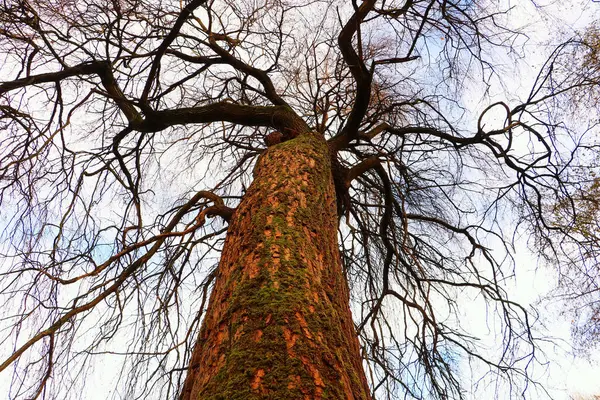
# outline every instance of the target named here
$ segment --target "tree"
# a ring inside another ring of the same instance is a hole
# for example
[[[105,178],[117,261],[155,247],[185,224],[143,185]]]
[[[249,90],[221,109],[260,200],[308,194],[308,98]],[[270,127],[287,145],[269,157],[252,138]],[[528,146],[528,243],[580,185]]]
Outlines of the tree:
[[[600,219],[600,179],[598,175],[599,158],[596,138],[594,146],[587,147],[587,143],[581,143],[581,149],[577,152],[580,159],[570,173],[575,177],[570,184],[565,186],[566,192],[559,196],[556,203],[550,205],[552,213],[550,220],[553,229],[547,232],[539,231],[538,235],[542,250],[546,252],[549,260],[553,260],[558,269],[559,277],[558,284],[554,295],[564,302],[566,311],[572,320],[572,330],[576,351],[586,353],[595,349],[600,341],[600,276],[598,266],[600,251],[599,229]],[[568,41],[557,49],[549,64],[556,65],[551,74],[553,81],[567,82],[578,89],[567,93],[566,101],[573,120],[585,121],[590,111],[598,109],[598,82],[600,82],[600,61],[598,57],[600,39],[597,26],[587,26],[582,34]],[[598,123],[597,118],[590,118],[588,124],[592,127]]]
[[[574,400],[587,400],[585,399],[593,400],[597,400],[600,396],[595,395],[589,396],[582,395],[578,394],[576,394],[570,397]]]
[[[485,1],[317,2],[193,0],[189,2],[128,0],[69,2],[15,0],[0,5],[0,43],[2,48],[0,200],[3,212],[1,291],[5,305],[2,370],[12,370],[11,398],[76,397],[93,358],[108,354],[127,356],[118,396],[194,399],[243,398],[464,398],[467,362],[520,391],[536,382],[530,371],[537,356],[530,312],[509,298],[503,282],[512,274],[511,236],[526,232],[552,232],[549,202],[566,194],[581,143],[590,136],[556,123],[555,101],[562,92],[587,84],[584,80],[550,87],[545,68],[525,99],[490,103],[473,122],[460,97],[476,79],[484,86],[502,76],[497,50],[519,41],[522,34],[510,28],[511,11]],[[485,300],[489,325],[499,326],[494,342],[482,345],[465,320],[464,301]]]

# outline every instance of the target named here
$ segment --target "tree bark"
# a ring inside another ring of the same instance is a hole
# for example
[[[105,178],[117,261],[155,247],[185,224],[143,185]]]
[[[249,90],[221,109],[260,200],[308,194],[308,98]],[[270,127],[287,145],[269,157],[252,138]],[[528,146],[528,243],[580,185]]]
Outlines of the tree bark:
[[[232,217],[207,312],[195,346],[181,396],[181,400],[255,399],[370,399],[370,391],[363,370],[358,341],[352,322],[347,284],[342,271],[337,238],[336,202],[328,147],[324,139],[316,133],[305,133],[294,139],[270,147],[259,159],[254,171],[254,180]]]

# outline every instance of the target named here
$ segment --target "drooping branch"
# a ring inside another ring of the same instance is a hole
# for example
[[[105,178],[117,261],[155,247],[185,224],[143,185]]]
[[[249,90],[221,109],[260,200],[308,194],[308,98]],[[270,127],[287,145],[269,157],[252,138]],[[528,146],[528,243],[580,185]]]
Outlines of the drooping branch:
[[[382,192],[384,203],[384,211],[379,224],[379,234],[385,247],[385,257],[383,261],[382,274],[383,281],[382,286],[385,293],[389,288],[389,278],[390,268],[395,249],[390,240],[389,234],[389,230],[393,217],[393,194],[390,179],[384,167],[379,162],[373,167],[382,182]]]
[[[472,226],[463,227],[459,227],[455,226],[444,220],[436,217],[412,213],[405,213],[404,217],[409,220],[423,221],[433,223],[438,225],[450,231],[463,235],[469,241],[472,246],[473,250],[478,249],[484,250],[484,248],[469,231]],[[482,230],[484,228],[478,227]]]
[[[177,50],[170,49],[166,51],[166,54],[174,56],[182,60],[195,64],[211,65],[216,64],[221,64],[226,63],[224,59],[220,57],[214,57],[198,55],[190,55]]]
[[[111,284],[102,291],[93,299],[79,306],[74,305],[46,329],[39,332],[12,353],[5,361],[0,364],[0,372],[7,368],[24,353],[38,342],[46,337],[53,337],[61,327],[75,318],[80,314],[90,310],[119,290],[120,286],[135,273],[137,269],[149,261],[159,250],[167,239],[174,236],[180,236],[190,233],[204,225],[205,217],[219,215],[228,221],[235,210],[226,206],[221,197],[209,191],[199,191],[177,211],[170,221],[159,234],[148,240],[130,245],[90,272],[71,279],[62,279],[53,277],[43,270],[39,270],[50,278],[64,285],[76,282],[86,277],[98,275],[102,271],[134,250],[152,245],[147,252],[128,265]],[[205,209],[199,213],[193,224],[183,231],[178,232],[174,230],[188,212],[203,198],[213,201],[214,205]]]
[[[26,77],[11,81],[8,81],[0,83],[0,94],[4,94],[9,91],[33,85],[52,82],[58,82],[64,79],[77,76],[95,74],[99,74],[103,67],[104,62],[95,62],[83,63],[63,70],[58,72],[45,73]]]
[[[236,208],[231,208],[225,205],[223,199],[219,196],[209,191],[199,191],[189,200],[183,205],[179,209],[172,218],[172,222],[165,227],[160,233],[147,239],[126,245],[126,236],[128,232],[132,227],[125,228],[122,233],[122,240],[123,248],[117,253],[110,257],[103,263],[97,266],[93,270],[77,276],[69,278],[62,278],[51,275],[43,269],[35,269],[50,279],[63,285],[69,285],[87,278],[97,276],[120,259],[122,259],[136,250],[143,248],[160,241],[161,242],[168,238],[176,237],[180,237],[191,233],[204,225],[206,217],[220,216],[228,223]],[[215,205],[204,208],[194,219],[194,223],[188,226],[183,231],[173,231],[176,226],[183,218],[201,199],[206,199],[212,201]]]
[[[405,63],[419,59],[419,56],[411,56],[409,57],[395,57],[383,59],[376,60],[375,59],[374,64],[378,65],[382,65],[399,64]]]
[[[35,85],[46,83],[57,83],[65,79],[95,74],[99,76],[103,86],[107,93],[115,102],[131,124],[140,121],[142,117],[130,101],[127,99],[118,85],[112,71],[112,67],[110,63],[106,61],[93,61],[84,63],[55,72],[39,74],[11,81],[4,82],[0,84],[0,95],[13,90]]]

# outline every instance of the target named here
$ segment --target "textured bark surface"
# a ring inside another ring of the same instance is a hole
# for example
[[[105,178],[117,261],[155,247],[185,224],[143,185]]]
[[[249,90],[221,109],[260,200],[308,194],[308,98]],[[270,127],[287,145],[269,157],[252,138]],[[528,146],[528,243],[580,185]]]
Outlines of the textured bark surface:
[[[270,147],[260,158],[254,171],[255,179],[232,218],[219,267],[215,286],[194,352],[181,396],[183,400],[238,399],[370,399],[349,307],[348,288],[342,272],[337,241],[337,224],[335,192],[331,174],[330,158],[326,142],[315,134],[303,134],[295,139]]]

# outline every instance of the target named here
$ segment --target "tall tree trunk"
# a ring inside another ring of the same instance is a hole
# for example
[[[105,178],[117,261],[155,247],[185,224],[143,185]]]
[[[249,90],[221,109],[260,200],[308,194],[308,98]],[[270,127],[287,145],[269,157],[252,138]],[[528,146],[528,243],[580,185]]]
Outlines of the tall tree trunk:
[[[363,371],[358,342],[351,317],[347,284],[342,272],[338,246],[336,205],[329,153],[326,142],[318,134],[306,133],[292,140],[270,147],[260,158],[254,171],[255,179],[234,214],[229,228],[208,309],[192,357],[181,400],[240,399],[370,399],[369,388]]]

